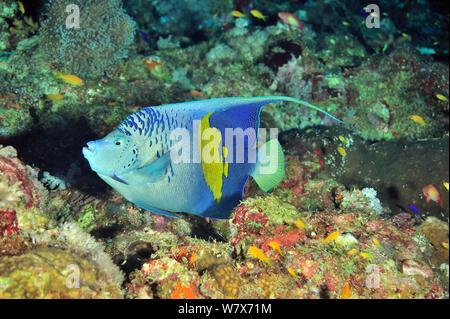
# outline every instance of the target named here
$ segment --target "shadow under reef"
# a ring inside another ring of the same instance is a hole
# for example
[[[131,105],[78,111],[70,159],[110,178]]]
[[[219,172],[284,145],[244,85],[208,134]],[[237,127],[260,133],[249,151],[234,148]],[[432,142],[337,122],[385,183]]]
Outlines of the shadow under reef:
[[[82,154],[82,148],[88,141],[100,138],[92,129],[89,125],[86,117],[75,118],[61,113],[57,121],[53,121],[44,128],[37,124],[31,131],[7,141],[7,144],[12,146],[18,151],[19,157],[23,162],[33,167],[39,168],[39,180],[45,171],[71,185],[74,189],[78,189],[84,193],[97,197],[102,197],[102,194],[106,193],[108,186],[90,169],[89,164],[84,158]]]

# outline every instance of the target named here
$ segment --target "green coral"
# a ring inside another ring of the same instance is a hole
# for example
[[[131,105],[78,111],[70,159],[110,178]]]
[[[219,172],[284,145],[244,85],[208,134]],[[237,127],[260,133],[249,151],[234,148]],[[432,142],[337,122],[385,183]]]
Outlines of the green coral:
[[[108,70],[116,63],[126,56],[128,48],[134,40],[135,22],[123,11],[121,0],[100,0],[95,2],[87,0],[51,0],[48,4],[47,19],[43,21],[40,30],[41,49],[48,59],[62,64],[65,71],[76,74],[82,77],[95,77]],[[78,5],[80,12],[80,19],[79,28],[66,28],[66,18],[70,15],[64,11],[69,4]]]
[[[83,208],[82,213],[82,215],[78,218],[77,223],[82,229],[88,232],[92,231],[96,226],[94,212],[94,207],[91,205],[87,205]]]
[[[296,219],[299,217],[299,214],[295,207],[287,203],[276,196],[268,196],[264,197],[259,197],[249,198],[244,201],[242,205],[249,207],[253,207],[260,210],[264,214],[268,216],[270,221],[273,225],[283,225],[284,223],[288,223],[295,224]],[[258,224],[253,224],[252,227],[258,228]]]

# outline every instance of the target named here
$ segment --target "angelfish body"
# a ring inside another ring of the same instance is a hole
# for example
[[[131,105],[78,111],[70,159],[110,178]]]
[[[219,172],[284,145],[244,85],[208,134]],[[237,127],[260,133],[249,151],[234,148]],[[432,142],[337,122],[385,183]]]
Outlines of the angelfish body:
[[[228,218],[233,208],[238,205],[241,199],[244,186],[249,176],[253,176],[262,190],[267,191],[276,186],[284,177],[284,156],[279,142],[275,139],[269,141],[257,149],[260,110],[264,105],[272,102],[287,101],[296,102],[318,110],[332,117],[327,113],[310,104],[287,97],[259,97],[257,98],[221,98],[143,108],[139,111],[127,117],[117,128],[102,139],[89,142],[82,152],[92,168],[103,180],[131,202],[154,213],[175,217],[174,212],[183,212],[210,218]],[[230,130],[250,132],[243,140],[243,145],[237,143],[238,139],[231,135],[231,143],[228,137]],[[260,153],[269,154],[269,164],[276,162],[272,169],[264,171],[268,164],[261,164]],[[243,157],[239,158],[234,150],[243,149]],[[175,134],[179,128],[184,134]],[[253,151],[256,159],[251,161]]]

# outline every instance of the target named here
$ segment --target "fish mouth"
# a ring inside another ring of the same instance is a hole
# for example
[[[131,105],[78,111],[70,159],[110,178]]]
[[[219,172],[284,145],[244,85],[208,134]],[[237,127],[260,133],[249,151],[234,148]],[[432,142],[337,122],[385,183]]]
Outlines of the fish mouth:
[[[88,159],[88,156],[92,154],[92,150],[88,147],[90,146],[85,146],[82,148],[82,152],[84,156],[84,157]]]
[[[84,156],[88,159],[89,159],[88,156],[92,156],[94,152],[96,147],[95,147],[96,145],[94,141],[93,141],[86,143],[86,145],[82,148],[82,152]]]

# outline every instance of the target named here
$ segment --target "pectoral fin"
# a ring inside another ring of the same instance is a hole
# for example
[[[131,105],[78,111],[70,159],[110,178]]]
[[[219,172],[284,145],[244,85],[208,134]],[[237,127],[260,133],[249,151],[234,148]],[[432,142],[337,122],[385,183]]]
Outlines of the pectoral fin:
[[[170,152],[166,152],[164,155],[137,169],[136,168],[135,174],[133,174],[135,178],[134,182],[141,183],[155,182],[162,178],[166,173],[169,166],[171,162],[170,157]]]

